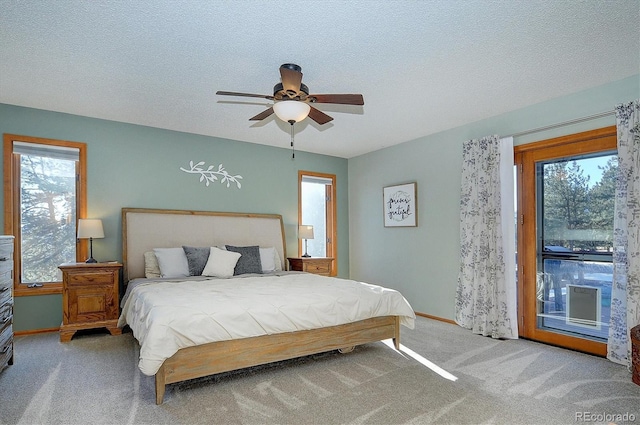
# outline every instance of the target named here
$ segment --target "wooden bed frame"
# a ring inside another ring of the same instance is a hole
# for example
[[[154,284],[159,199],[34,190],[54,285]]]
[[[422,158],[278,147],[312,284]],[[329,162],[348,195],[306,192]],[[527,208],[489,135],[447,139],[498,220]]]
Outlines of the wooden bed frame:
[[[182,349],[166,360],[155,375],[156,404],[162,404],[166,385],[209,375],[339,349],[346,349],[362,344],[392,338],[396,349],[400,347],[400,318],[396,316],[383,316],[337,326],[212,343]],[[215,246],[224,244],[274,246],[281,257],[281,265],[285,270],[286,254],[283,222],[281,215],[228,213],[174,210],[122,208],[123,258],[125,282],[138,277],[144,277],[144,252],[162,247],[191,246]]]

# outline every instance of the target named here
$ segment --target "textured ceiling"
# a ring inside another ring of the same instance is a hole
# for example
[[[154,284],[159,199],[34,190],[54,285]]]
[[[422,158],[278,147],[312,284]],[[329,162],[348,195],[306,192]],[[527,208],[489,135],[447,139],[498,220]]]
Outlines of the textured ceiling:
[[[640,73],[640,2],[636,0],[579,1],[561,0],[478,0],[381,1],[205,0],[177,1],[155,0],[118,1],[108,0],[82,1],[0,0],[0,102],[287,148],[289,144],[289,126],[273,116],[259,123],[247,120],[268,107],[268,100],[215,96],[217,90],[272,94],[273,85],[279,82],[279,65],[291,62],[302,66],[303,80],[312,93],[363,93],[365,106],[321,105],[317,108],[336,118],[322,127],[307,119],[296,125],[296,149],[348,158]]]

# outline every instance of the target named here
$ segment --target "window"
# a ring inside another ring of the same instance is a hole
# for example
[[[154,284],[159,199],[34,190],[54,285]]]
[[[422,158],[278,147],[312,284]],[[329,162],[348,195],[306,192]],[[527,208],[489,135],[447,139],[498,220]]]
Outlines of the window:
[[[86,241],[78,243],[76,237],[77,219],[84,216],[86,202],[85,198],[86,188],[85,172],[86,144],[79,143],[11,135],[4,135],[5,233],[15,235],[14,274],[14,289],[17,296],[57,293],[61,291],[61,274],[58,267],[61,263],[78,261],[86,256]]]
[[[313,225],[314,238],[308,240],[308,253],[313,257],[333,257],[331,275],[337,275],[337,245],[336,238],[337,228],[336,219],[337,215],[335,201],[336,175],[327,174],[299,171],[299,225]],[[303,254],[305,249],[301,240],[299,246],[299,255]]]
[[[519,311],[522,319],[519,333],[525,337],[599,355],[605,355],[610,313],[612,274],[612,253],[614,201],[617,162],[615,126],[516,147],[516,163],[520,169],[518,189],[518,267]]]

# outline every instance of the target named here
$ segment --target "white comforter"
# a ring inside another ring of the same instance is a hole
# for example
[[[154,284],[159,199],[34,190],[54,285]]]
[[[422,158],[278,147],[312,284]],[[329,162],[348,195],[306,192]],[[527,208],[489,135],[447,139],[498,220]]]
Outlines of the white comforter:
[[[323,277],[306,273],[192,281],[149,281],[136,286],[127,297],[117,326],[129,325],[140,344],[139,368],[145,375],[154,375],[164,361],[182,348],[211,342],[325,327],[343,324],[377,316],[396,315],[401,316],[401,324],[413,329],[415,316],[410,305],[399,292],[391,289],[344,279]]]

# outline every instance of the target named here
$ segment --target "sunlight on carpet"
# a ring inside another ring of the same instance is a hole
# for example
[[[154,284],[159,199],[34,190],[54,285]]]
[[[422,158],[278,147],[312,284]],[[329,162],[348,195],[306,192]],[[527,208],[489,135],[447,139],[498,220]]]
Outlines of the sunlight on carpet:
[[[396,350],[392,339],[382,340],[382,342],[394,351],[406,358],[405,354],[412,358],[433,371],[442,377],[451,381],[455,382],[458,378],[444,369],[438,366],[424,357],[400,343],[400,351]]]

